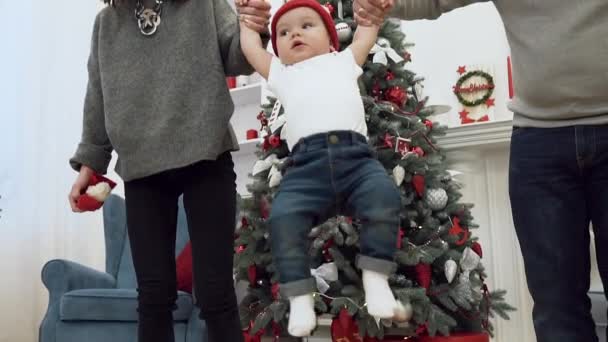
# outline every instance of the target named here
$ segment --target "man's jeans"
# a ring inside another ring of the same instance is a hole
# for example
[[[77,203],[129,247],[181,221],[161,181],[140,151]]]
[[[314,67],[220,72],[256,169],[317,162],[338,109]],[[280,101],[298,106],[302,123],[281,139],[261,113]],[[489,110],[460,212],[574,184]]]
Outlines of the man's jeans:
[[[311,275],[308,251],[309,244],[308,235],[312,228],[338,213],[350,216],[360,221],[360,254],[357,259],[357,267],[386,274],[394,272],[396,265],[393,260],[398,235],[399,215],[401,204],[400,194],[394,182],[388,175],[386,170],[375,157],[374,153],[362,135],[348,131],[339,131],[313,135],[302,139],[294,146],[291,157],[292,164],[286,171],[279,190],[273,202],[270,219],[272,250],[273,257],[279,276],[281,293],[287,298],[317,291],[315,282]]]
[[[591,303],[587,294],[590,284],[590,243],[589,222],[593,225],[599,270],[604,286],[608,285],[608,125],[543,129],[539,128],[514,128],[511,144],[509,187],[514,223],[523,255],[529,290],[534,301],[533,318],[538,342],[589,342],[598,341],[593,320],[590,312]]]

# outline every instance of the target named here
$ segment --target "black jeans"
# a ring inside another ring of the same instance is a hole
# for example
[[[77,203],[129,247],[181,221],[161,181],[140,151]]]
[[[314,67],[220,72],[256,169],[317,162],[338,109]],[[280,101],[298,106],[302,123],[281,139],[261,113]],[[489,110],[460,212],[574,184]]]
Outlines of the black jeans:
[[[590,310],[591,304],[587,294],[590,284],[590,243],[589,222],[593,225],[599,271],[604,286],[608,286],[608,125],[597,125],[546,129],[538,128],[515,128],[511,144],[509,187],[514,223],[523,255],[528,286],[534,302],[533,319],[538,342],[593,342],[598,340]]]
[[[235,223],[236,197],[235,175],[231,155],[226,151],[214,161],[202,161],[189,166],[126,182],[125,187],[128,231],[138,284],[138,309],[139,315],[138,342],[174,342],[172,311],[175,307],[176,293],[175,243],[178,206],[178,197],[183,194],[183,198],[193,255],[194,289],[202,318],[206,321],[210,342],[243,342],[233,282],[233,247]]]

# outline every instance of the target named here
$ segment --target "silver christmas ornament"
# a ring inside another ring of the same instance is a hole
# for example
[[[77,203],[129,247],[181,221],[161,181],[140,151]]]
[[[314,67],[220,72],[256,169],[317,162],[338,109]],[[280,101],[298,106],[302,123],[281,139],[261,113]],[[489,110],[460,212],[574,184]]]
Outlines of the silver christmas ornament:
[[[458,266],[456,262],[455,261],[450,259],[445,262],[444,267],[444,272],[448,283],[451,283],[455,277],[457,270]]]
[[[434,211],[442,210],[446,207],[448,200],[448,196],[446,191],[442,188],[430,188],[432,189],[427,189],[424,200],[427,205]]]
[[[345,22],[341,22],[335,25],[335,29],[336,29],[339,41],[343,43],[346,42],[351,39],[352,34],[352,30],[350,26],[346,23]]]

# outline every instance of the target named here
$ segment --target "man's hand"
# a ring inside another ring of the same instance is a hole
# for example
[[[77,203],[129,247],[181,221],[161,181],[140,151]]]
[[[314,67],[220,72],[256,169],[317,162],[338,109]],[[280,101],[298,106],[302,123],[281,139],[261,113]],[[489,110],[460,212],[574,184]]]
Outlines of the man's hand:
[[[235,2],[239,15],[239,19],[249,27],[259,33],[268,32],[268,24],[271,16],[270,11],[271,6],[270,3],[264,0],[236,0]]]
[[[354,17],[358,24],[365,26],[378,25],[378,26],[382,25],[385,17],[392,9],[394,5],[394,0],[354,0],[353,7]]]

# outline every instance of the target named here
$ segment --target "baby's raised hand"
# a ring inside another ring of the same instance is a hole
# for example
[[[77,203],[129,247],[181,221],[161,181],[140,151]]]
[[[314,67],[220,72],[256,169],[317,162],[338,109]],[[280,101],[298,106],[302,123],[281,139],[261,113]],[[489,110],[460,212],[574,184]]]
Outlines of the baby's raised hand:
[[[267,29],[270,17],[270,3],[264,0],[234,0],[239,14],[239,20],[244,23],[247,27],[260,33],[267,32],[268,28]]]

